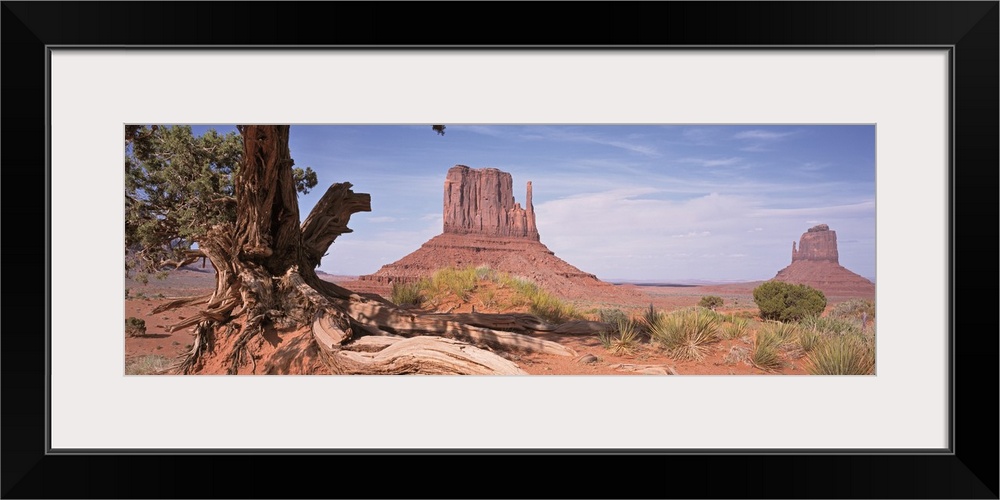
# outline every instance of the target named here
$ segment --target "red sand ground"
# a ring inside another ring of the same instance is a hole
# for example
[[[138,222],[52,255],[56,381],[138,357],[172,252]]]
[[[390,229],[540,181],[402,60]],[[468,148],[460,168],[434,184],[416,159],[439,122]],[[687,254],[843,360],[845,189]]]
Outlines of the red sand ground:
[[[785,353],[786,366],[778,372],[766,372],[745,362],[726,359],[732,350],[749,349],[751,339],[724,340],[710,345],[707,355],[700,361],[678,361],[670,358],[657,347],[645,340],[632,354],[614,355],[604,349],[596,335],[539,334],[540,338],[558,342],[577,351],[577,357],[505,354],[529,374],[564,375],[621,375],[634,373],[617,369],[620,364],[669,366],[679,374],[745,375],[774,373],[783,374],[805,374],[804,359],[792,353]],[[196,313],[198,306],[183,307],[158,314],[151,314],[154,308],[172,298],[210,293],[215,281],[212,271],[191,267],[175,271],[165,280],[152,279],[145,285],[125,281],[130,293],[125,302],[126,316],[145,319],[147,332],[142,337],[125,337],[125,364],[143,355],[161,355],[173,361],[190,349],[193,337],[189,329],[168,333],[165,327]],[[752,297],[752,290],[759,282],[724,285],[700,286],[649,286],[621,285],[639,292],[633,304],[613,304],[605,302],[574,302],[578,309],[584,311],[600,308],[618,308],[638,314],[651,304],[658,310],[667,311],[695,305],[705,294],[722,296],[726,304],[718,310],[724,314],[739,311],[757,312]],[[308,346],[308,331],[270,331],[259,342],[260,353],[266,356],[279,349],[297,345]],[[291,373],[327,373],[316,359],[307,354],[302,362],[286,370]],[[441,304],[437,309],[455,312],[469,312],[470,304]],[[851,297],[828,297],[828,309],[837,303]],[[577,360],[588,354],[598,357],[596,362],[582,363]],[[344,283],[348,279],[326,275],[325,279]],[[222,367],[208,367],[208,372],[220,372]],[[760,326],[758,322],[751,322],[751,331]],[[480,304],[478,312],[495,312],[484,310]],[[250,373],[250,366],[239,373]],[[255,373],[265,371],[261,365]]]

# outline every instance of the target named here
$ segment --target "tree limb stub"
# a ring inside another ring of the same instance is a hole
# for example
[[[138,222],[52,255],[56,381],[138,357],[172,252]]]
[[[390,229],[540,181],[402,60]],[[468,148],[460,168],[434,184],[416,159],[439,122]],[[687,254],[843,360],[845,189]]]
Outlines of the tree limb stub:
[[[337,237],[343,234],[352,232],[347,225],[354,213],[371,211],[371,196],[366,193],[354,193],[351,189],[352,183],[338,183],[332,185],[321,198],[301,226],[303,248],[305,252],[305,258],[312,268],[318,266],[322,257]]]

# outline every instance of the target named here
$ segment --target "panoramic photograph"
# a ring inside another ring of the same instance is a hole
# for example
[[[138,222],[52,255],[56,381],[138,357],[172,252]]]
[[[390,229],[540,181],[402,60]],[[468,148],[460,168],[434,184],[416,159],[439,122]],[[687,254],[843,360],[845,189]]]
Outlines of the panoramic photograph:
[[[124,374],[129,375],[682,375],[874,375],[876,371],[876,127],[872,125],[528,125],[450,123],[399,125],[311,125],[153,124],[124,126]]]

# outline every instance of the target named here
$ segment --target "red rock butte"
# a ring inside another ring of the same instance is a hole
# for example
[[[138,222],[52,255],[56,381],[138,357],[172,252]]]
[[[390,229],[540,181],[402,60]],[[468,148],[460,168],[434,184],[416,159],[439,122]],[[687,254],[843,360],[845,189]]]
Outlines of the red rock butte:
[[[444,184],[443,232],[426,242],[414,252],[393,263],[385,265],[374,274],[358,277],[362,286],[378,293],[387,293],[392,284],[412,282],[430,276],[439,269],[449,267],[488,266],[495,270],[530,279],[546,290],[567,299],[613,300],[619,298],[632,298],[640,292],[620,288],[599,280],[595,275],[582,271],[559,258],[540,241],[532,199],[532,184],[527,182],[525,203],[523,207],[514,200],[512,175],[494,168],[473,169],[463,165],[457,165],[448,170]]]
[[[779,271],[773,280],[797,284],[804,284],[823,291],[826,296],[871,298],[875,298],[875,285],[869,280],[839,265],[839,257],[836,232],[832,230],[825,224],[820,224],[809,229],[801,235],[798,246],[792,242],[792,261],[790,265]]]

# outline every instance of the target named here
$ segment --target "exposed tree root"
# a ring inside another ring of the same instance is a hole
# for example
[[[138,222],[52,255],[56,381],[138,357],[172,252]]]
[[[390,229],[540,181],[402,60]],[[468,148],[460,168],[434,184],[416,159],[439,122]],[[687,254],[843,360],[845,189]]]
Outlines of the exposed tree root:
[[[527,374],[512,362],[493,353],[462,342],[436,337],[416,337],[410,338],[388,337],[364,337],[344,348],[325,352],[331,368],[338,374],[413,374],[520,375]]]

